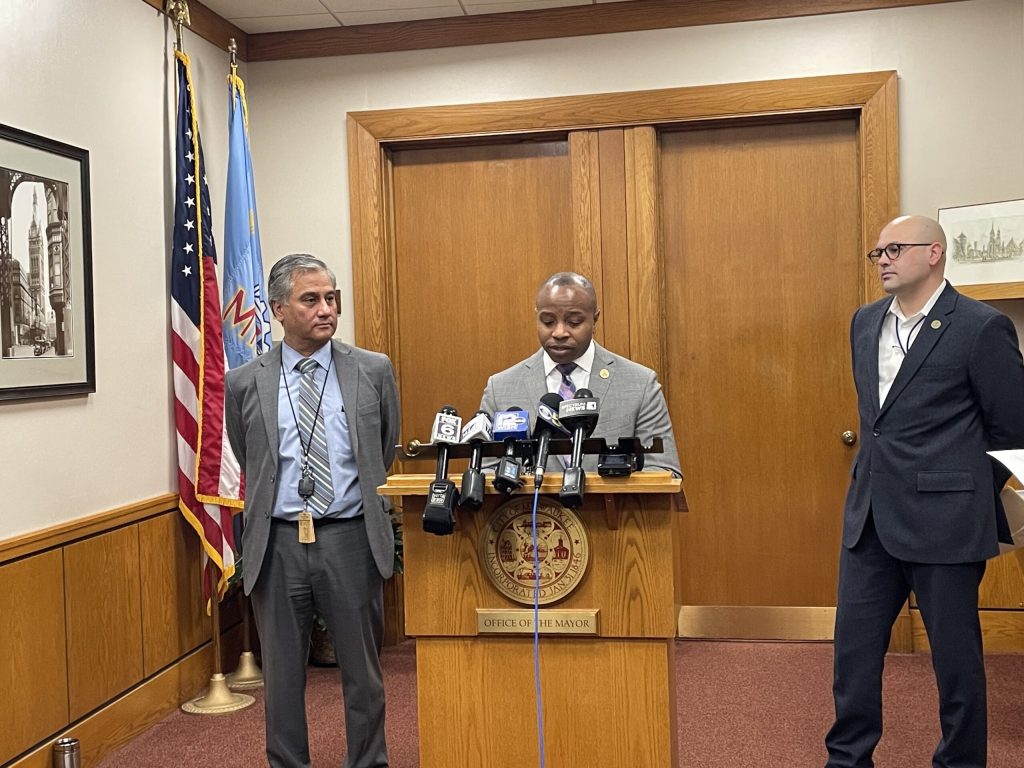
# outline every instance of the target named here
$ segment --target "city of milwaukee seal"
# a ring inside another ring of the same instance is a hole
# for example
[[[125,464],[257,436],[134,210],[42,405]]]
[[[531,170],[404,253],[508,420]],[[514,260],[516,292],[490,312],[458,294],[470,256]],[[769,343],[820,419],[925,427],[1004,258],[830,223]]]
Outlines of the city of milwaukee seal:
[[[482,529],[479,545],[481,565],[494,585],[503,595],[518,603],[532,606],[537,577],[534,552],[531,497],[523,496],[511,500],[495,509]],[[589,544],[583,524],[574,512],[551,499],[541,496],[539,502],[537,516],[537,560],[539,564],[539,601],[541,605],[551,604],[568,596],[580,583],[585,573],[589,558]]]

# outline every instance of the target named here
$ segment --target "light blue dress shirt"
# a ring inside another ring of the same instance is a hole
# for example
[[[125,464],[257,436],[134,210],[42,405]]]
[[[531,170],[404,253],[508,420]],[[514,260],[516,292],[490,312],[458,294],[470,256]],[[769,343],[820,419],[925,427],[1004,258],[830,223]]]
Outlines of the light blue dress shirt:
[[[334,499],[323,517],[352,518],[362,513],[362,497],[358,482],[358,470],[351,442],[347,418],[337,374],[332,363],[332,345],[329,341],[311,356],[320,365],[315,374],[316,384],[324,388],[319,418],[324,420],[331,471]],[[301,477],[302,455],[297,420],[302,375],[297,367],[303,356],[282,341],[282,379],[279,386],[278,399],[279,457],[278,490],[273,517],[295,521],[305,506],[298,492],[298,484]]]

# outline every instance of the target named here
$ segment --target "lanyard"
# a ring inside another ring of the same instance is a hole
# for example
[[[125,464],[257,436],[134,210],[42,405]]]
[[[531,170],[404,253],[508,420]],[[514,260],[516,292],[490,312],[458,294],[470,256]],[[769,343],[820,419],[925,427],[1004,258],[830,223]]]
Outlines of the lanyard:
[[[313,423],[310,428],[309,435],[304,446],[302,432],[298,420],[290,390],[288,379],[283,366],[281,370],[291,411],[298,435],[302,460],[301,474],[302,478],[299,483],[298,492],[304,500],[313,495],[313,486],[311,474],[308,463],[308,455],[318,419],[319,419],[327,382],[333,362],[333,355],[332,355],[326,370],[318,401]]]
[[[925,320],[927,316],[922,316],[911,328],[907,336],[906,345],[905,347],[900,337],[899,329],[900,321],[898,317],[894,315],[894,320],[895,324],[894,329],[899,348],[905,357],[906,356],[911,345],[911,341],[914,334]]]

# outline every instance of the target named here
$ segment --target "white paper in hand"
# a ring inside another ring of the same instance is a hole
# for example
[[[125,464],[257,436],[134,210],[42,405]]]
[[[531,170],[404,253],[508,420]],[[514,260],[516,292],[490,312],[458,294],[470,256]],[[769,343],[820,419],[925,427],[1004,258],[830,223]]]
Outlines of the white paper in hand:
[[[1018,491],[1007,486],[1000,494],[1013,540],[1013,545],[1000,542],[1000,554],[1024,547],[1024,491]],[[989,451],[988,454],[1004,465],[1020,482],[1024,484],[1024,450]]]

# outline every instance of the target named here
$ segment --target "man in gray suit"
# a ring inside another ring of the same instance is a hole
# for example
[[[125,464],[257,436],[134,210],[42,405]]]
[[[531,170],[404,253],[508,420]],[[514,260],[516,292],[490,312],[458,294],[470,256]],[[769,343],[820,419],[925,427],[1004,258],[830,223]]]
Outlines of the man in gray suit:
[[[383,630],[383,581],[393,573],[394,543],[389,511],[375,489],[385,482],[399,433],[399,402],[392,366],[386,356],[331,340],[337,326],[336,277],[321,260],[302,254],[283,257],[271,269],[268,292],[271,309],[284,328],[283,343],[245,365],[226,374],[226,423],[230,442],[244,470],[246,494],[242,568],[245,594],[250,595],[260,637],[265,684],[266,744],[269,764],[275,768],[310,767],[305,701],[306,666],[314,607],[325,618],[341,671],[344,698],[347,753],[345,768],[386,768],[387,762],[384,728],[385,697],[379,655]]]
[[[535,303],[535,321],[541,349],[525,360],[489,378],[479,407],[491,414],[517,405],[530,412],[531,424],[535,421],[537,403],[546,392],[560,393],[566,399],[579,389],[590,389],[600,404],[600,417],[593,435],[614,442],[620,437],[640,437],[645,443],[656,436],[663,439],[664,452],[645,456],[645,468],[670,470],[676,476],[682,476],[668,409],[661,387],[653,370],[608,351],[592,340],[594,327],[600,315],[595,289],[589,279],[573,272],[560,272],[546,279],[537,292]],[[597,456],[584,456],[584,470],[596,473]],[[565,468],[561,456],[551,456],[548,467]]]
[[[868,258],[877,265],[882,287],[890,296],[858,309],[851,323],[851,345],[861,427],[861,446],[854,465],[845,510],[834,643],[834,693],[836,720],[826,738],[829,768],[868,768],[882,732],[882,670],[893,624],[912,589],[928,634],[939,692],[941,739],[932,757],[935,768],[980,768],[986,765],[987,733],[985,671],[978,611],[978,590],[988,558],[998,555],[997,540],[1009,541],[1009,530],[998,495],[1009,474],[986,455],[986,451],[1024,447],[1024,367],[1015,328],[1006,315],[960,294],[944,280],[946,237],[938,223],[922,216],[906,216],[887,224]]]

